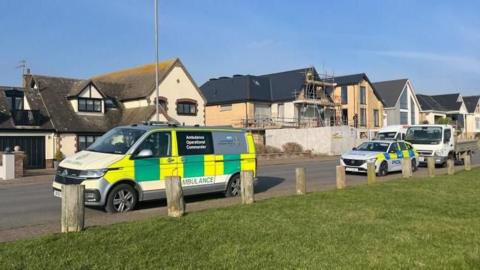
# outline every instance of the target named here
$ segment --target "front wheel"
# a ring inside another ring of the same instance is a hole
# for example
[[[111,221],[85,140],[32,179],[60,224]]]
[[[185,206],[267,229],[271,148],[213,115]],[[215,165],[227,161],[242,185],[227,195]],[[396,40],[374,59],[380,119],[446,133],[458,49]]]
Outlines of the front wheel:
[[[378,173],[378,176],[384,176],[388,174],[388,165],[386,161],[383,161],[380,165]]]
[[[127,184],[121,184],[114,187],[109,193],[106,204],[105,210],[110,213],[116,213],[127,212],[134,209],[138,199],[137,194],[134,188]]]
[[[241,182],[240,175],[238,174],[236,174],[230,178],[227,188],[225,192],[225,197],[235,197],[240,195],[241,191]]]

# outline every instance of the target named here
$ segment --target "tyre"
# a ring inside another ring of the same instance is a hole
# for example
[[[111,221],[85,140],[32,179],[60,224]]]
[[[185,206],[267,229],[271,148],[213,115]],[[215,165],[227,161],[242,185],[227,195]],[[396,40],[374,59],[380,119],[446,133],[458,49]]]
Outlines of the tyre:
[[[418,168],[416,159],[415,158],[411,160],[412,173],[413,172],[417,171]]]
[[[378,173],[378,176],[384,176],[388,174],[388,165],[386,161],[383,161],[380,165]]]
[[[137,192],[131,185],[125,184],[119,184],[112,189],[108,194],[106,203],[105,210],[110,213],[117,213],[126,212],[130,211],[134,209],[138,200]]]
[[[228,183],[227,188],[225,192],[225,197],[232,197],[239,196],[241,192],[241,182],[240,175],[238,174],[234,174],[230,179]]]

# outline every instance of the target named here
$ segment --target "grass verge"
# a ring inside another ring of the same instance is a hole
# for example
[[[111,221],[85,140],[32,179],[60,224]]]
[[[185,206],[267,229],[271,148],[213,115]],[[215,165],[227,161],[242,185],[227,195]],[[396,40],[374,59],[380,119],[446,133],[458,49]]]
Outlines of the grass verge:
[[[428,179],[400,180],[368,186],[360,186],[340,191],[333,191],[265,200],[250,206],[236,206],[193,213],[179,219],[161,217],[142,221],[88,229],[84,232],[75,234],[58,234],[31,240],[0,244],[0,269],[125,269],[192,268],[214,269],[235,268],[240,269],[271,268],[350,269],[377,268],[381,269],[402,268],[480,268],[480,169],[469,172],[462,172],[452,177],[444,176]]]

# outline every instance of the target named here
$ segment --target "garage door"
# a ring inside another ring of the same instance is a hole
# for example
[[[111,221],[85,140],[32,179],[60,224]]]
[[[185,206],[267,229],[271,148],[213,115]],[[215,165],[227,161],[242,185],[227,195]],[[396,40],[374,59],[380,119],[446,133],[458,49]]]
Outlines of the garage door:
[[[14,146],[18,145],[22,148],[20,149],[25,152],[27,156],[27,161],[26,168],[32,169],[45,168],[45,136],[0,136],[0,150],[3,151],[8,147],[12,150],[14,149]]]

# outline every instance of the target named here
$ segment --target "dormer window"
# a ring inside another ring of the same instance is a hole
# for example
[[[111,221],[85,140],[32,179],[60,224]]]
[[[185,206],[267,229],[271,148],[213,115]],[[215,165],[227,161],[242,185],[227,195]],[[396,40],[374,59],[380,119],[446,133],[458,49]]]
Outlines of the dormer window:
[[[6,91],[5,92],[5,96],[6,94],[8,105],[9,103],[10,110],[14,111],[17,110],[23,110],[24,108],[24,104],[23,102],[24,98],[24,94],[22,91],[16,90],[8,90]]]
[[[118,108],[118,104],[117,103],[115,100],[116,99],[111,98],[107,98],[105,101],[105,108],[108,109],[113,109]]]
[[[78,98],[78,111],[83,112],[101,112],[102,110],[102,99],[90,98]]]

